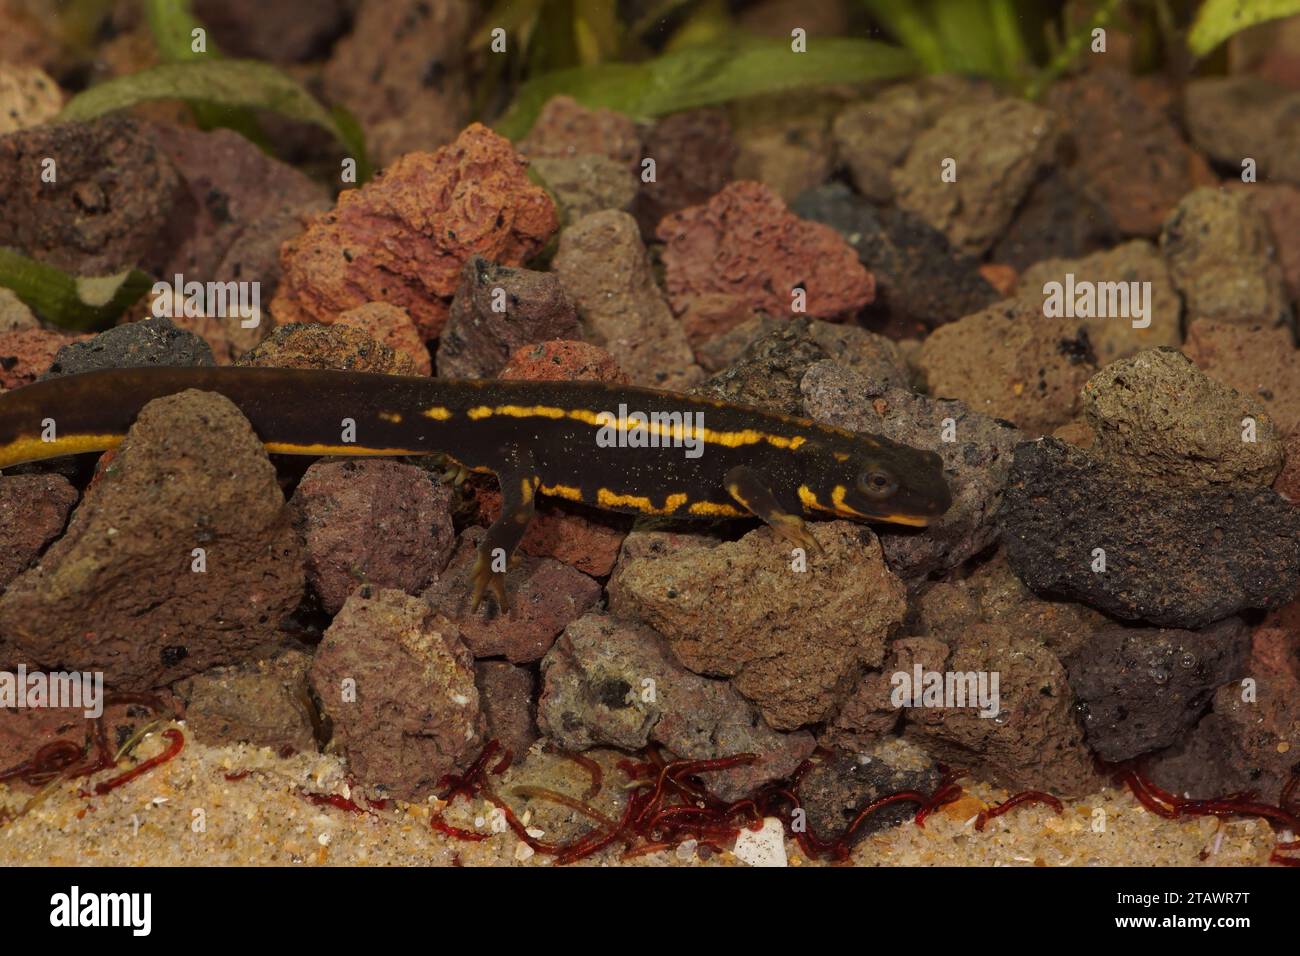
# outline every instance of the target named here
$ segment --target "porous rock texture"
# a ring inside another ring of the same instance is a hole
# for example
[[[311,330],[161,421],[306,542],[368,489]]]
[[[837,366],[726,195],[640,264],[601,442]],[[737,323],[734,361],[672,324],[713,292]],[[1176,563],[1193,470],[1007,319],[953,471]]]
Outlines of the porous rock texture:
[[[356,779],[398,799],[418,801],[433,793],[442,777],[472,760],[484,745],[486,729],[472,658],[453,624],[420,599],[395,590],[361,587],[351,595],[324,635],[312,661],[309,679],[324,714],[331,720],[334,734],[330,746],[344,754]]]
[[[680,663],[698,674],[730,677],[735,687],[755,704],[773,729],[789,730],[828,718],[863,667],[881,663],[886,639],[906,611],[905,585],[886,568],[879,542],[866,527],[839,521],[808,526],[824,553],[808,555],[806,571],[797,570],[789,548],[763,527],[736,541],[657,554],[648,552],[621,561],[609,585],[611,612],[645,623],[666,637]]]
[[[272,466],[245,417],[223,396],[191,390],[147,403],[109,466],[87,491],[64,534],[45,554],[40,564],[13,581],[0,600],[0,635],[24,656],[46,667],[104,671],[106,683],[118,689],[146,690],[207,669],[247,658],[261,644],[274,639],[280,621],[298,606],[304,583],[301,549]]]

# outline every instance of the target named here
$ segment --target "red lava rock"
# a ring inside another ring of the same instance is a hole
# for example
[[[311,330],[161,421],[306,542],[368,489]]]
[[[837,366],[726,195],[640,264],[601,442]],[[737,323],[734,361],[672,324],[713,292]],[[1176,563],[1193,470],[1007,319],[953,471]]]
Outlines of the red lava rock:
[[[235,364],[239,366],[314,369],[329,369],[411,376],[419,374],[417,364],[408,352],[398,352],[377,341],[364,331],[349,324],[322,325],[313,323],[284,325],[278,328],[264,341],[238,359]]]
[[[1215,178],[1203,158],[1186,144],[1169,118],[1142,98],[1129,75],[1113,69],[1086,73],[1053,84],[1046,101],[1065,124],[1067,139],[1073,142],[1073,169],[1087,194],[1102,205],[1122,235],[1155,237],[1163,221],[1183,196],[1196,186],[1213,183]]]
[[[469,764],[483,746],[487,729],[471,656],[454,625],[421,600],[401,592],[361,586],[349,599],[325,633],[312,661],[309,680],[324,713],[332,721],[334,736],[330,746],[342,752],[357,779],[402,800],[418,801],[434,793],[441,777]]]
[[[601,745],[637,750],[654,740],[682,759],[710,759],[748,752],[760,756],[755,763],[708,775],[709,789],[725,799],[741,799],[761,784],[790,774],[814,749],[813,735],[803,731],[787,734],[775,732],[728,682],[700,677],[682,668],[662,637],[649,628],[593,612],[571,623],[542,661],[543,689],[537,706],[541,731],[564,748],[578,751]]]
[[[636,169],[641,159],[641,142],[634,123],[628,116],[606,109],[588,109],[569,96],[560,95],[548,100],[527,136],[519,144],[520,152],[529,157],[573,157],[585,154],[602,155]]]
[[[630,215],[611,209],[587,216],[564,229],[552,264],[578,311],[588,340],[607,349],[634,384],[673,390],[684,389],[701,377],[681,323],[674,318],[655,280],[653,268],[635,222]]]
[[[586,342],[558,340],[521,346],[512,353],[497,376],[502,379],[545,381],[599,381],[617,384],[628,384],[628,378],[611,355],[604,349]]]
[[[1014,293],[1019,278],[1016,268],[1010,265],[998,263],[986,263],[979,266],[979,273],[1004,297],[1009,297]]]
[[[1287,284],[1289,294],[1293,303],[1300,303],[1300,187],[1278,183],[1256,183],[1252,184],[1238,184],[1237,188],[1251,197],[1256,208],[1264,214],[1269,223],[1274,241],[1273,248]]]
[[[347,0],[283,0],[273,5],[264,4],[259,0],[195,0],[194,9],[196,17],[210,30],[217,46],[229,56],[289,63],[310,59],[346,28],[351,5]]]
[[[859,263],[856,253],[832,228],[803,220],[790,213],[779,197],[761,183],[739,182],[729,185],[703,205],[691,207],[669,216],[659,225],[656,236],[667,244],[662,255],[668,298],[693,341],[701,341],[737,325],[753,312],[791,316],[794,289],[806,290],[806,315],[815,318],[832,319],[845,317],[873,300],[875,293],[873,276]]]
[[[173,689],[185,704],[187,725],[197,739],[215,746],[245,743],[278,751],[315,752],[317,748],[314,732],[316,717],[308,692],[307,674],[312,656],[301,651],[291,650],[276,657],[213,669],[178,682]]]
[[[475,662],[474,667],[481,705],[487,722],[487,736],[500,742],[502,749],[512,753],[516,759],[521,759],[538,737],[535,719],[536,678],[529,668],[514,665],[504,661],[488,660]]]
[[[494,378],[514,350],[522,346],[552,339],[575,338],[580,332],[577,315],[557,276],[550,273],[496,266],[477,255],[466,262],[451,310],[449,321],[439,341],[436,362],[439,378]]]
[[[381,344],[402,355],[407,356],[413,361],[416,375],[432,375],[432,360],[415,324],[403,309],[381,302],[373,302],[341,313],[334,324],[359,329]]]
[[[804,572],[795,569],[788,546],[778,541],[767,527],[753,531],[738,541],[668,554],[624,555],[608,587],[611,613],[644,622],[666,637],[680,663],[696,673],[730,677],[737,690],[751,700],[775,730],[790,730],[826,719],[833,714],[863,666],[879,666],[885,655],[885,639],[906,613],[905,585],[886,568],[879,542],[868,528],[841,521],[808,525],[824,553],[809,558]]]
[[[15,388],[35,381],[51,367],[58,352],[69,343],[89,339],[89,335],[74,335],[42,328],[21,328],[8,331],[0,331],[0,388]]]
[[[158,276],[189,227],[191,209],[188,192],[174,165],[146,128],[120,115],[85,122],[44,125],[0,137],[0,246],[11,246],[36,259],[80,276],[103,276],[138,266]],[[56,160],[57,182],[45,183],[39,174],[45,158]]]
[[[656,227],[665,216],[690,206],[704,203],[724,187],[730,179],[738,151],[732,137],[732,130],[725,111],[719,108],[705,108],[674,113],[655,122],[645,133],[645,155],[656,160],[655,182],[641,182],[632,211],[645,237],[652,238]]]
[[[77,506],[66,533],[46,551],[40,563],[11,582],[0,601],[0,635],[25,657],[44,666],[104,671],[107,684],[125,690],[147,690],[216,666],[239,661],[275,636],[281,620],[297,608],[303,592],[302,552],[272,466],[251,426],[226,397],[191,390],[147,403],[122,443],[110,467]]]
[[[1259,399],[1281,433],[1285,434],[1300,426],[1300,357],[1289,329],[1282,327],[1250,326],[1234,323],[1199,320],[1189,325],[1183,351],[1193,362],[1210,376],[1242,393]]]
[[[450,558],[455,538],[449,510],[451,491],[417,466],[386,460],[317,461],[306,470],[291,500],[296,525],[305,540],[307,578],[328,614],[337,614],[350,594],[362,583],[416,594],[428,585]]]
[[[466,644],[477,658],[502,656],[514,663],[524,663],[540,659],[568,623],[583,614],[599,600],[602,590],[597,582],[566,565],[548,558],[516,557],[505,582],[510,609],[503,614],[490,600],[476,612],[470,609],[471,572],[475,562],[476,549],[485,534],[484,528],[470,527],[464,532],[450,562],[424,594],[425,601],[457,623]]]
[[[364,188],[343,192],[334,211],[314,218],[303,232],[281,248],[282,280],[270,309],[278,322],[313,321],[332,322],[340,312],[377,300],[405,308],[426,340],[441,334],[464,263],[475,253],[502,265],[517,265],[539,250],[557,227],[557,212],[545,191],[528,181],[525,161],[505,139],[477,123],[467,127],[453,143],[433,153],[419,152],[404,155]]]
[[[70,512],[79,497],[77,491],[64,477],[45,473],[41,475],[16,475],[0,477],[0,592],[21,572],[31,565],[49,543],[63,530]]]
[[[368,150],[380,167],[413,150],[428,150],[451,142],[468,119],[471,107],[470,86],[462,74],[469,49],[469,34],[477,14],[471,0],[365,0],[357,11],[352,31],[336,44],[321,78],[328,99],[347,106],[364,126]]]

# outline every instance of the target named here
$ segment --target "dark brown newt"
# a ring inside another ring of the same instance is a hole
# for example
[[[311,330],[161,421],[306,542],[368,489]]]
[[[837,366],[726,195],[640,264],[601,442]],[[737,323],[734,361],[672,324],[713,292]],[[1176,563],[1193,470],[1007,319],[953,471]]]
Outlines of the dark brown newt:
[[[269,453],[323,456],[396,456],[441,453],[458,468],[495,473],[502,489],[504,509],[483,540],[474,574],[474,607],[489,588],[504,607],[504,571],[534,512],[537,495],[550,496],[619,512],[706,519],[756,515],[797,546],[817,549],[800,515],[924,526],[947,510],[951,501],[939,454],[889,440],[744,406],[649,389],[590,382],[448,380],[338,371],[261,368],[149,368],[92,372],[47,380],[0,395],[0,466],[116,447],[147,401],[191,388],[219,393],[231,400],[247,418]]]

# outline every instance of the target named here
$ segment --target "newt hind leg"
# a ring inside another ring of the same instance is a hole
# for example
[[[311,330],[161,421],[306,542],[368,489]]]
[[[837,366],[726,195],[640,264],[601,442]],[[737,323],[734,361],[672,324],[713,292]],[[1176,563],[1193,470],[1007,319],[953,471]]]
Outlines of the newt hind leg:
[[[821,547],[806,526],[802,518],[786,511],[780,504],[762,477],[752,469],[744,465],[731,468],[723,478],[727,492],[738,504],[773,528],[776,533],[792,544],[803,549],[808,553],[821,553]]]
[[[535,495],[541,479],[534,475],[502,475],[500,479],[503,501],[501,514],[489,528],[478,548],[476,560],[472,573],[473,588],[470,609],[477,612],[486,592],[491,592],[501,613],[508,610],[508,601],[505,588],[506,573],[512,556],[535,513]]]

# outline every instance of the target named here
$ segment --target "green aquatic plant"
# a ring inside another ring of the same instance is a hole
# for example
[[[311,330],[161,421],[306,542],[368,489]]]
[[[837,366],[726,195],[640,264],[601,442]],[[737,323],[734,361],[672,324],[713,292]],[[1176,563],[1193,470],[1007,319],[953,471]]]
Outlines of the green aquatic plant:
[[[42,319],[55,326],[71,331],[95,331],[109,326],[150,289],[154,279],[140,270],[134,269],[104,277],[79,277],[70,275],[53,266],[33,260],[12,249],[0,247],[0,287],[9,288]]]

